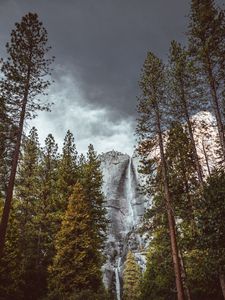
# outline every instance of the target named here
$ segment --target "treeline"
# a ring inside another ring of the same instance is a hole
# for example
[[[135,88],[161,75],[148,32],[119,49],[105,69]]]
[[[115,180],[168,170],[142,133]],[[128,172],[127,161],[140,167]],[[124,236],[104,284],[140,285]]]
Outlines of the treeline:
[[[143,188],[145,193],[152,196],[152,204],[146,215],[145,229],[149,231],[151,238],[147,259],[147,269],[140,284],[141,294],[137,299],[152,299],[157,300],[182,299],[210,300],[225,299],[225,172],[224,168],[225,150],[225,105],[225,13],[211,0],[192,0],[187,33],[187,47],[183,46],[175,41],[171,42],[168,61],[166,64],[154,54],[149,52],[143,66],[140,82],[141,94],[138,101],[138,117],[137,133],[139,140],[138,150],[142,160],[141,172],[149,177]],[[202,112],[210,112],[213,116],[215,121],[196,124],[196,113],[200,116]],[[213,136],[207,133],[215,132]]]
[[[45,102],[43,97],[50,84],[51,76],[51,64],[55,58],[47,56],[49,51],[47,32],[35,13],[27,13],[12,31],[10,41],[6,46],[8,58],[1,61],[0,96],[0,211],[1,218],[0,229],[0,300],[41,299],[100,299],[107,297],[102,281],[102,275],[101,268],[104,262],[104,256],[103,251],[108,223],[104,206],[104,197],[102,193],[102,175],[100,169],[100,162],[92,145],[88,149],[87,156],[78,155],[72,134],[69,130],[65,137],[62,153],[58,153],[58,147],[52,135],[47,136],[44,147],[40,147],[36,128],[32,128],[28,136],[24,136],[24,125],[26,121],[35,117],[40,110],[50,110],[50,104]]]
[[[101,190],[102,178],[99,161],[92,145],[89,146],[86,157],[77,153],[72,133],[68,131],[65,137],[62,153],[58,154],[58,148],[53,136],[49,134],[46,138],[44,148],[40,147],[38,140],[37,130],[32,127],[28,137],[24,137],[16,179],[13,204],[7,231],[7,237],[3,255],[0,262],[0,299],[90,299],[97,299],[101,296],[106,298],[102,280],[101,267],[104,261],[103,249],[106,233],[107,223],[104,206],[104,197]],[[1,209],[5,200],[1,196]]]

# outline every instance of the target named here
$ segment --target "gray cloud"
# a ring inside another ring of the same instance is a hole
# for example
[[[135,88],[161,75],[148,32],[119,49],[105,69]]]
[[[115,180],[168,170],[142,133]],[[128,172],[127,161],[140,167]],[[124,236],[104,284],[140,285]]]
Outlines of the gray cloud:
[[[106,112],[104,118],[108,117],[108,122],[114,124],[122,124],[123,120],[134,123],[135,115],[136,97],[138,93],[138,81],[141,68],[148,50],[153,51],[162,58],[166,59],[170,41],[174,38],[184,43],[187,20],[186,16],[189,10],[189,1],[185,0],[91,0],[9,0],[5,1],[0,0],[0,30],[1,46],[7,41],[14,22],[19,21],[22,15],[30,11],[34,11],[38,13],[49,33],[49,41],[53,48],[53,53],[56,57],[55,85],[58,91],[68,92],[64,86],[63,72],[67,72],[67,76],[78,86],[82,94],[82,104],[91,111],[102,109]],[[61,111],[73,110],[77,100],[71,95],[63,100],[57,96],[54,102],[61,101],[55,104],[54,112],[44,118],[50,118],[65,130],[65,122],[59,124]],[[112,130],[108,127],[102,128],[101,123],[101,117],[98,122],[92,123],[89,135],[112,136]],[[67,127],[73,126],[73,120],[69,120]],[[0,54],[4,55],[3,47],[1,47]],[[217,2],[222,5],[223,0]],[[107,134],[105,129],[109,130]]]
[[[53,132],[56,139],[60,147],[62,146],[63,140],[67,129],[69,129],[74,133],[78,150],[81,152],[85,152],[89,144],[92,143],[98,152],[105,152],[114,149],[123,152],[131,154],[133,151],[134,137],[133,133],[134,123],[132,118],[113,120],[111,112],[107,109],[98,105],[92,105],[86,101],[78,83],[74,81],[73,77],[68,73],[63,72],[61,83],[64,89],[61,89],[61,85],[53,86],[50,91],[50,101],[55,101],[52,113],[41,113],[38,119],[34,120],[26,126],[27,132],[33,125],[39,128],[39,134],[42,145],[48,132]],[[73,99],[73,103],[71,103],[71,99]],[[69,102],[71,105],[67,106]]]

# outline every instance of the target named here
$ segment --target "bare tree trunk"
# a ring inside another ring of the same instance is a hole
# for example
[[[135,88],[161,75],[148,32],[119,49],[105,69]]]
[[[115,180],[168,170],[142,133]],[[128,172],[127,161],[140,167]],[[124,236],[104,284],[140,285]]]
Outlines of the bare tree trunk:
[[[203,177],[202,168],[200,164],[199,159],[197,152],[196,145],[193,132],[192,125],[189,116],[187,112],[187,122],[189,134],[191,142],[193,152],[195,163],[197,173],[199,181],[201,186],[203,185]]]
[[[19,126],[18,130],[18,134],[16,143],[13,157],[11,170],[9,180],[4,207],[0,226],[0,256],[1,258],[3,252],[6,234],[7,227],[10,213],[12,199],[16,173],[18,163],[20,148],[22,136],[25,114],[26,109],[27,97],[23,100],[22,110],[21,110]]]
[[[185,117],[188,127],[189,136],[191,141],[191,145],[192,147],[195,164],[195,166],[198,177],[199,182],[202,187],[203,183],[203,177],[202,168],[200,164],[199,159],[197,152],[196,145],[193,132],[193,128],[191,123],[189,111],[185,95],[183,80],[181,80],[180,85],[181,83],[182,95],[182,100],[184,107],[184,113]]]
[[[223,295],[224,300],[225,298],[225,275],[224,274],[220,274],[219,278],[222,291]]]
[[[187,300],[191,300],[191,295],[189,287],[187,283],[187,280],[186,271],[183,259],[181,252],[182,251],[179,251],[179,255],[181,266],[182,278],[184,283],[184,287]]]
[[[158,135],[159,141],[160,155],[162,167],[162,173],[164,184],[164,188],[166,203],[168,220],[169,226],[169,230],[171,246],[171,250],[173,262],[175,276],[177,293],[177,299],[180,300],[185,300],[184,294],[183,281],[182,283],[181,269],[178,251],[177,240],[176,235],[175,222],[172,207],[172,201],[169,190],[169,184],[167,174],[167,169],[165,157],[164,152],[163,140],[162,136],[160,118],[158,108],[157,109],[156,113],[157,123]]]
[[[15,148],[13,156],[12,165],[8,183],[5,202],[1,220],[0,229],[0,259],[2,258],[5,241],[8,222],[10,213],[14,187],[17,168],[19,157],[21,142],[22,136],[25,117],[26,113],[26,109],[28,98],[29,87],[30,77],[30,67],[28,70],[27,77],[27,81],[23,99],[22,102],[22,108],[21,110],[19,123],[18,132]]]
[[[208,80],[210,89],[211,97],[212,108],[213,108],[216,119],[219,136],[219,138],[222,150],[224,161],[225,159],[225,142],[224,127],[222,121],[221,113],[220,110],[218,97],[217,93],[215,80],[213,74],[211,63],[211,62],[208,52],[207,55],[207,62],[206,69],[208,73]]]

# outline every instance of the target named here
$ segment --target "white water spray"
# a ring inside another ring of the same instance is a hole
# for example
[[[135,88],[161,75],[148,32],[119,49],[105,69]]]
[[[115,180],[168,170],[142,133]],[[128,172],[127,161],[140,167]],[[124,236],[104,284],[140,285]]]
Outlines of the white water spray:
[[[115,269],[116,285],[116,292],[117,300],[121,300],[121,292],[120,279],[119,275],[120,273],[121,257],[119,257],[117,263],[117,267]]]
[[[132,162],[132,158],[130,157],[128,166],[127,171],[127,178],[126,191],[126,195],[128,206],[128,216],[127,218],[130,225],[130,230],[134,227],[135,223],[135,217],[133,208],[132,203],[133,200],[135,196],[135,193],[133,183],[133,177]]]

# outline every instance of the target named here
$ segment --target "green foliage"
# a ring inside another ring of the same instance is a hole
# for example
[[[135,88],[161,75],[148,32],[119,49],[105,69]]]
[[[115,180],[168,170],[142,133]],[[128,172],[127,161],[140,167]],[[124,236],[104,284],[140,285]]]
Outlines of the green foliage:
[[[65,137],[62,152],[62,154],[59,160],[58,166],[57,185],[58,197],[60,198],[62,214],[65,212],[68,203],[68,199],[72,192],[73,187],[75,184],[77,180],[78,176],[78,155],[74,141],[74,138],[72,133],[68,130]],[[59,206],[58,209],[60,209]]]
[[[7,238],[4,250],[4,255],[0,262],[0,300],[20,300],[24,299],[24,292],[23,294],[24,282],[23,277],[24,273],[22,267],[22,254],[20,251],[20,231],[18,219],[16,209],[17,202],[15,200],[9,223],[9,227],[7,233]],[[1,213],[2,211],[3,205],[1,205]]]
[[[104,242],[106,237],[106,233],[108,221],[106,218],[106,210],[104,207],[105,199],[102,190],[103,179],[102,178],[102,173],[100,169],[100,161],[94,149],[93,145],[89,145],[88,150],[86,163],[81,167],[83,168],[81,178],[81,182],[84,189],[85,194],[88,200],[91,210],[91,216],[93,224],[92,225],[95,231],[96,237],[96,243],[98,243],[97,247],[100,251],[104,246]]]
[[[50,74],[50,65],[54,58],[46,58],[46,55],[50,49],[47,45],[48,38],[47,37],[47,32],[38,18],[38,14],[29,13],[23,17],[21,22],[15,24],[15,29],[12,30],[10,43],[6,43],[6,49],[9,56],[6,61],[2,60],[1,71],[5,78],[0,81],[1,91],[1,95],[3,99],[7,99],[7,105],[14,119],[14,122],[18,121],[17,117],[20,110],[16,110],[22,103],[26,97],[28,101],[27,103],[26,114],[28,118],[35,116],[37,110],[44,110],[49,108],[49,106],[45,104],[41,104],[40,99],[34,98],[39,94],[43,93],[50,84],[50,80],[45,80],[45,76]],[[24,95],[27,93],[29,88],[29,95]]]
[[[225,53],[224,49],[225,45],[225,15],[224,10],[218,9],[214,0],[191,0],[191,9],[188,34],[189,44],[189,51],[193,61],[197,68],[199,76],[204,80],[204,88],[207,92],[206,99],[208,99],[211,112],[213,112],[216,120],[221,149],[223,153],[223,160],[225,157],[225,145],[224,122],[224,86],[225,74],[224,70],[225,62]]]
[[[123,274],[123,298],[124,300],[128,299],[133,300],[138,300],[140,296],[140,287],[141,279],[142,273],[141,275],[141,270],[135,259],[135,258],[134,254],[130,251],[129,251],[125,262],[125,266]]]
[[[163,219],[163,223],[159,226],[157,228],[154,232],[153,239],[150,245],[147,256],[147,263],[146,270],[144,274],[142,283],[141,288],[141,295],[140,299],[143,300],[153,299],[158,300],[170,300],[176,299],[175,285],[175,281],[173,273],[173,269],[172,258],[170,252],[170,242],[167,228],[166,220],[166,216],[164,215],[161,220]]]
[[[211,272],[218,275],[225,273],[225,250],[224,246],[225,240],[225,230],[223,222],[224,219],[225,209],[224,203],[225,199],[225,174],[224,170],[220,171],[215,171],[208,179],[203,191],[203,195],[198,204],[198,213],[197,217],[198,221],[198,226],[200,234],[198,241],[199,247],[200,247],[208,251],[208,257],[211,257],[211,264],[214,266]]]
[[[190,139],[189,139],[186,126],[182,126],[182,124],[178,122],[173,122],[170,129],[168,133],[168,138],[166,146],[166,155],[167,159],[170,189],[173,196],[173,204],[175,211],[175,215],[180,218],[184,221],[186,220],[190,222],[194,221],[194,207],[196,199],[196,194],[198,190],[198,183],[196,171],[196,166],[194,161],[194,157],[192,144]]]
[[[92,224],[90,205],[85,193],[83,187],[80,183],[77,183],[69,200],[68,208],[62,222],[62,227],[56,237],[55,243],[56,249],[56,256],[54,257],[53,264],[49,269],[51,279],[49,284],[50,298],[59,297],[59,299],[73,296],[78,292],[89,289],[96,293],[101,287],[101,273],[100,269],[101,263],[101,257],[95,243],[95,229]]]

